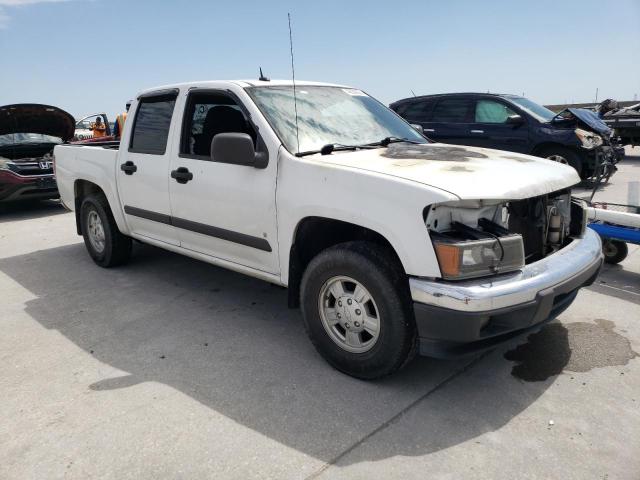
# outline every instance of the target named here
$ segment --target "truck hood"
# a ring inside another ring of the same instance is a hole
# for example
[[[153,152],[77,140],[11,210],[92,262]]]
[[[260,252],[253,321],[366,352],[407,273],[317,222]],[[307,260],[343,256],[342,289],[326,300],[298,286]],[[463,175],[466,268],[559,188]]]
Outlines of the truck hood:
[[[0,135],[19,133],[33,133],[54,136],[66,141],[73,137],[75,128],[75,120],[70,114],[63,110],[53,106],[37,104],[15,104],[0,107]]]
[[[576,171],[571,167],[552,161],[536,157],[509,152],[490,149],[444,144],[419,144],[395,143],[386,148],[363,150],[352,152],[335,152],[330,155],[317,155],[311,158],[317,161],[338,166],[358,169],[416,182],[443,190],[456,195],[461,199],[486,200],[515,200],[533,197],[560,190],[578,184],[580,179]]]

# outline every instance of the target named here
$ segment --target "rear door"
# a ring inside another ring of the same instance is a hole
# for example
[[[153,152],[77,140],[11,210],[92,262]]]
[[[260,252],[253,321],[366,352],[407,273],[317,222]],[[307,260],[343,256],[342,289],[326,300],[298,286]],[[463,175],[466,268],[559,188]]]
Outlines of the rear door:
[[[516,125],[507,123],[508,117],[519,114],[505,102],[496,98],[479,98],[474,103],[473,123],[469,125],[469,145],[523,153],[527,153],[529,149],[529,141],[528,126],[526,122],[526,117],[522,116],[524,123]]]
[[[135,109],[132,129],[126,131],[121,141],[121,150],[126,148],[126,152],[122,152],[117,167],[118,188],[127,223],[132,233],[174,245],[180,244],[175,229],[171,224],[171,211],[169,197],[169,177],[171,138],[174,127],[175,106],[178,89],[155,92],[141,96]]]
[[[428,136],[430,131],[430,117],[435,101],[434,99],[417,99],[401,105],[397,108],[397,113],[410,123],[413,124],[420,125],[423,129],[426,135]]]
[[[428,127],[425,130],[425,134],[432,139],[439,142],[454,144],[468,145],[470,136],[470,124],[472,112],[473,102],[472,98],[467,96],[446,96],[439,98],[433,109]]]

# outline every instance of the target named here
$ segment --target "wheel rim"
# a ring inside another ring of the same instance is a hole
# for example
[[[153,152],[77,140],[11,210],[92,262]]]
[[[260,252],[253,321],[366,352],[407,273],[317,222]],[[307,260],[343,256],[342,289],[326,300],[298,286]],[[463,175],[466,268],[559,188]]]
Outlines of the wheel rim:
[[[551,155],[546,158],[553,161],[555,161],[562,164],[569,165],[569,163],[567,159],[561,155],[555,154]]]
[[[359,282],[347,276],[336,276],[326,281],[320,291],[318,302],[319,312],[323,326],[330,337],[340,348],[352,353],[363,353],[369,351],[375,344],[379,338],[381,322],[379,310],[373,298],[367,289]]]
[[[103,251],[105,247],[105,235],[103,226],[101,218],[95,210],[89,211],[88,220],[88,236],[91,244],[94,249],[99,253]]]

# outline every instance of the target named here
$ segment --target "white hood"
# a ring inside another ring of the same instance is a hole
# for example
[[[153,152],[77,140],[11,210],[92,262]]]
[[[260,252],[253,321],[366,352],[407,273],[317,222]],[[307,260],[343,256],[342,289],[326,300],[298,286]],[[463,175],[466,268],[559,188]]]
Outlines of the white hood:
[[[326,163],[369,171],[413,181],[447,191],[463,199],[502,200],[517,200],[545,194],[575,185],[581,181],[576,171],[571,167],[552,161],[532,156],[497,150],[445,144],[430,144],[418,145],[403,143],[396,143],[384,148],[357,151],[335,152],[330,155],[317,155],[312,159]]]

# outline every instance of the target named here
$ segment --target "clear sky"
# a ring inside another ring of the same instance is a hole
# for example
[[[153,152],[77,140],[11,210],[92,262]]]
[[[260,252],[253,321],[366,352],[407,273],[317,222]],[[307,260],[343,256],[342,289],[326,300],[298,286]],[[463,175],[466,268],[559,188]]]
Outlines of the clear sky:
[[[259,65],[270,78],[291,78],[287,22],[287,11],[292,13],[296,78],[355,85],[386,103],[411,95],[457,91],[490,91],[522,94],[541,103],[593,101],[597,87],[601,98],[631,99],[640,94],[640,0],[414,1],[299,1],[113,0],[0,0],[0,105],[25,102],[47,103],[63,108],[76,116],[101,111],[114,115],[142,88],[175,82],[212,79],[257,78]]]

